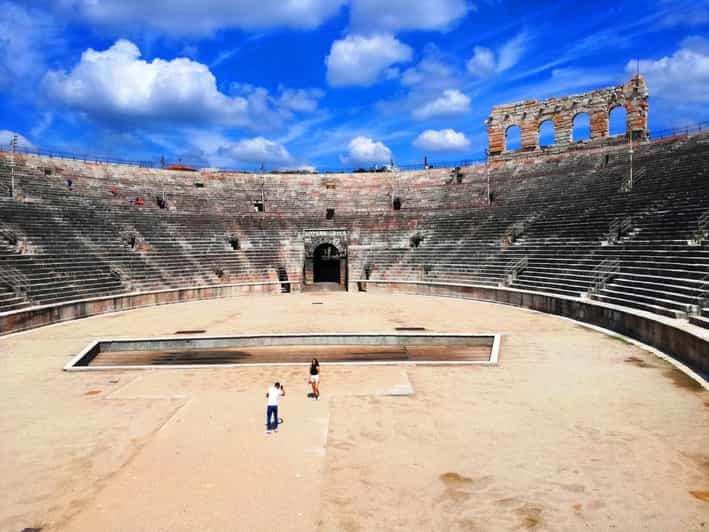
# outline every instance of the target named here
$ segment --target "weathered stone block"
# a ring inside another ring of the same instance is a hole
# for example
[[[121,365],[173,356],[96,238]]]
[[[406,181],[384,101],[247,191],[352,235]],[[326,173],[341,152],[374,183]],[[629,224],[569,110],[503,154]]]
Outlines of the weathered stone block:
[[[647,140],[649,136],[647,127],[648,97],[648,89],[642,76],[638,75],[622,85],[570,96],[551,98],[540,102],[531,100],[495,106],[486,122],[488,129],[488,148],[490,157],[508,156],[506,137],[510,127],[519,126],[522,133],[522,145],[520,153],[541,150],[539,143],[539,128],[542,123],[550,119],[554,125],[555,135],[555,146],[563,150],[573,142],[573,121],[578,115],[586,113],[590,116],[591,142],[600,141],[609,137],[609,114],[615,107],[622,106],[627,110],[626,129],[637,140]]]

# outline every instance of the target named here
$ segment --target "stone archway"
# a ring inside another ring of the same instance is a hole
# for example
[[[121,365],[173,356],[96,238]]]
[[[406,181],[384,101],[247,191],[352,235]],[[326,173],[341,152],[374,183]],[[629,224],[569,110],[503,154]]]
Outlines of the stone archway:
[[[321,282],[330,282],[337,283],[342,287],[346,287],[347,281],[347,250],[348,244],[347,233],[346,229],[331,229],[304,229],[303,234],[303,239],[305,250],[304,270],[303,275],[304,285],[310,285]],[[335,269],[339,267],[339,274]]]
[[[341,284],[341,280],[340,261],[341,259],[339,251],[334,245],[327,243],[323,243],[314,250],[313,259],[313,280],[315,283],[324,282]]]

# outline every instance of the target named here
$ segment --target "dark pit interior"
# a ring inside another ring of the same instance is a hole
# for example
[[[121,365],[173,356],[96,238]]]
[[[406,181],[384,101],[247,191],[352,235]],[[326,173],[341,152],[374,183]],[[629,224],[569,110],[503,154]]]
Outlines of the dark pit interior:
[[[84,369],[88,368],[205,365],[264,364],[308,364],[313,357],[324,363],[386,363],[407,362],[435,364],[439,363],[492,362],[495,342],[495,335],[417,333],[413,332],[370,334],[285,335],[238,337],[197,337],[101,340],[93,342],[68,365],[65,369]]]

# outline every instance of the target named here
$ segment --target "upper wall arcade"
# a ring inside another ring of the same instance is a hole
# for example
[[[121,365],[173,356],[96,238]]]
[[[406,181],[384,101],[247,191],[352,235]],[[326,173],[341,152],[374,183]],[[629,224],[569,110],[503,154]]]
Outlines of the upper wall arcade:
[[[590,142],[596,143],[609,137],[609,117],[611,112],[618,107],[624,108],[626,117],[625,137],[630,132],[634,140],[648,140],[647,118],[648,108],[648,90],[644,78],[638,74],[623,85],[591,91],[581,94],[563,97],[551,98],[540,102],[531,100],[495,106],[486,122],[489,138],[489,155],[493,157],[546,150],[561,151],[568,149],[575,141],[573,134],[575,119],[581,115],[587,114],[590,125]],[[554,140],[552,146],[541,148],[540,143],[540,126],[549,120],[553,124]],[[507,148],[507,140],[508,131],[515,126],[520,128],[521,147],[514,151]]]

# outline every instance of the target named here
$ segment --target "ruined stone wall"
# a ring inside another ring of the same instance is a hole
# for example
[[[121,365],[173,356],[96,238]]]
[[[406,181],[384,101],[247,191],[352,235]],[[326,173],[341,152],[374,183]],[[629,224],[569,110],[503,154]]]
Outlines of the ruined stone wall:
[[[412,171],[323,174],[286,174],[219,172],[186,172],[28,155],[17,155],[19,173],[31,173],[35,178],[19,181],[21,190],[39,200],[44,194],[66,193],[65,178],[73,180],[73,195],[115,206],[126,206],[139,195],[147,201],[142,210],[158,209],[154,199],[164,194],[170,211],[239,215],[255,213],[255,203],[264,201],[266,214],[297,214],[301,216],[321,216],[324,224],[326,209],[335,209],[335,219],[326,223],[336,225],[340,216],[347,213],[393,212],[394,199],[398,198],[402,211],[446,209],[467,206],[477,200],[484,201],[485,164],[462,169],[458,178],[452,168],[434,168]],[[0,167],[7,154],[0,152]],[[116,194],[111,194],[112,187],[116,187]],[[0,174],[0,188],[4,177]]]
[[[642,76],[638,75],[622,85],[588,92],[571,96],[551,98],[540,102],[531,100],[495,106],[486,122],[489,138],[489,155],[494,158],[510,152],[506,149],[506,137],[508,129],[513,126],[521,127],[521,153],[548,150],[539,146],[539,126],[548,120],[553,121],[555,137],[554,143],[549,151],[562,151],[569,148],[573,142],[573,125],[575,117],[582,113],[587,113],[590,118],[591,138],[585,143],[598,144],[609,137],[609,116],[611,111],[617,107],[624,107],[626,111],[626,131],[632,133],[633,139],[648,140],[647,118],[648,108],[648,88]]]

